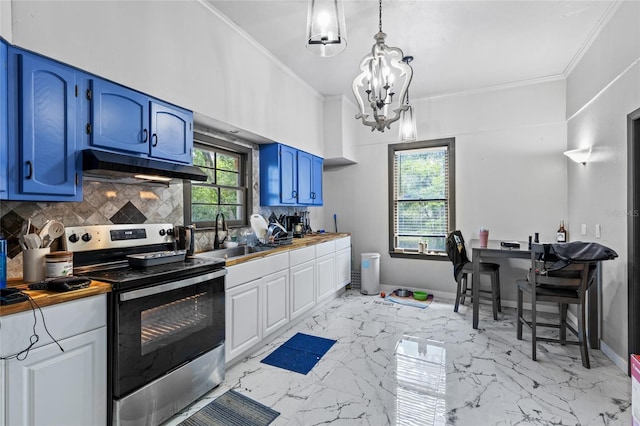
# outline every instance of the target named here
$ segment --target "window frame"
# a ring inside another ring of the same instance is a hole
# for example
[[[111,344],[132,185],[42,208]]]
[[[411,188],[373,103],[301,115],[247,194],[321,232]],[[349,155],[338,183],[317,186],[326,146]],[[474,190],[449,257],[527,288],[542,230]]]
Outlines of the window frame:
[[[404,258],[428,260],[438,260],[449,261],[446,251],[429,254],[401,253],[395,251],[394,240],[395,223],[394,222],[394,204],[395,200],[394,187],[394,180],[395,176],[394,163],[395,153],[398,151],[406,151],[430,148],[446,147],[448,155],[448,219],[447,224],[448,228],[447,233],[455,229],[455,138],[452,137],[414,142],[391,144],[388,145],[388,206],[389,226],[388,230],[389,244],[389,253],[392,258]]]
[[[246,188],[243,203],[244,210],[242,220],[231,220],[225,218],[228,228],[242,227],[249,226],[249,217],[253,209],[253,167],[252,162],[253,156],[253,152],[252,148],[243,146],[195,132],[194,135],[194,149],[197,148],[222,151],[234,154],[240,155],[240,168],[239,175],[243,182],[242,188]],[[188,180],[184,180],[183,188],[184,212],[184,218],[185,224],[195,224],[197,229],[211,229],[215,228],[215,217],[208,221],[194,222],[192,216],[192,182]]]

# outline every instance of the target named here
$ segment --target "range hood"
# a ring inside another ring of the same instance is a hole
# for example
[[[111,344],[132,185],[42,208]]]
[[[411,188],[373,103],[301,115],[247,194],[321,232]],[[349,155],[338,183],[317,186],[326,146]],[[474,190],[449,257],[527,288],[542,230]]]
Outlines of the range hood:
[[[118,179],[123,178],[133,178],[137,175],[153,176],[162,177],[170,179],[179,179],[199,181],[207,181],[207,176],[197,167],[184,164],[178,164],[157,160],[126,155],[90,149],[85,149],[83,152],[83,170],[85,175],[92,176]],[[148,177],[140,179],[150,179]]]

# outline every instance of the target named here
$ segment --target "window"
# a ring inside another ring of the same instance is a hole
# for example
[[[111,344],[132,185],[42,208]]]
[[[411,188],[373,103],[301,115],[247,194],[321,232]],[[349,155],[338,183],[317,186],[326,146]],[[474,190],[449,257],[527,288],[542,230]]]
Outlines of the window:
[[[454,183],[455,170],[454,165],[454,138],[436,140],[411,143],[393,144],[389,146],[389,179],[390,252],[396,257],[404,249],[417,250],[419,242],[427,242],[429,251],[446,253],[446,236],[454,227],[455,208]]]
[[[208,177],[206,182],[191,181],[185,184],[184,196],[185,202],[185,223],[194,223],[197,228],[215,227],[215,218],[218,213],[223,213],[228,226],[248,226],[248,212],[252,211],[250,190],[251,186],[251,148],[242,146],[196,134],[194,138],[194,147],[193,164],[199,167]]]

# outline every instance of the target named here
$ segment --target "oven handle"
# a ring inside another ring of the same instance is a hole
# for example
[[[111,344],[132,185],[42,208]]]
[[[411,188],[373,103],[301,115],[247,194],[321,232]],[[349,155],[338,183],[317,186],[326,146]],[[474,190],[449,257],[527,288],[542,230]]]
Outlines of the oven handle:
[[[226,268],[218,271],[212,272],[204,275],[200,275],[186,279],[156,286],[131,291],[120,294],[119,298],[121,302],[132,300],[150,296],[169,291],[186,287],[222,277],[227,274]]]

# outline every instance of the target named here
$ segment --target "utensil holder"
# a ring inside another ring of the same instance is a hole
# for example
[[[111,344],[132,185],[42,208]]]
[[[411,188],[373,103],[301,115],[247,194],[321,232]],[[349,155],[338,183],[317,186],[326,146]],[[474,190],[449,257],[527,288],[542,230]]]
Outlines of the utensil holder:
[[[50,253],[50,247],[34,249],[28,249],[23,251],[23,282],[35,282],[44,280],[45,276],[45,255]]]

